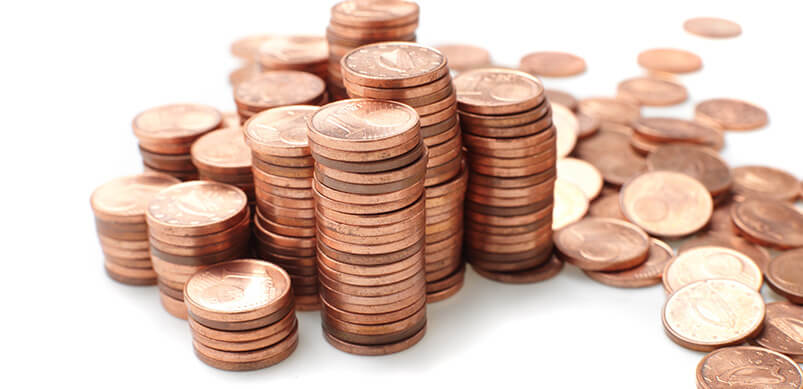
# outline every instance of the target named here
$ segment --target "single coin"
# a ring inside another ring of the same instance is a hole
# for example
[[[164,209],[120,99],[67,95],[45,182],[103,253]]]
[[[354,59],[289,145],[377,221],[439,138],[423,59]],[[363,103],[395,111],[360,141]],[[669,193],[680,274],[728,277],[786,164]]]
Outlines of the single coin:
[[[306,123],[309,118],[319,107],[307,105],[294,105],[269,109],[251,117],[243,126],[246,143],[255,153],[287,157],[303,157],[311,155],[307,137],[307,127]]]
[[[155,194],[167,187],[180,183],[178,179],[165,174],[157,173],[143,173],[135,175],[117,178],[106,183],[94,190],[90,198],[90,203],[96,218],[106,222],[141,223],[145,220],[145,213],[147,205]]]
[[[650,247],[646,261],[634,268],[620,271],[583,271],[588,276],[597,281],[607,285],[624,288],[637,288],[649,286],[657,284],[661,282],[662,274],[666,265],[673,257],[673,251],[671,247],[664,242],[653,238]]]
[[[694,72],[702,69],[702,61],[700,57],[688,51],[679,49],[669,48],[660,48],[656,49],[652,49],[641,52],[638,56],[638,64],[648,70],[658,72],[673,73],[673,74]]]
[[[575,153],[579,158],[589,162],[599,169],[606,182],[616,185],[622,185],[646,170],[646,163],[644,158],[633,150],[630,145],[630,136],[610,131],[601,131],[577,143]]]
[[[783,170],[771,167],[763,166],[742,166],[733,168],[732,172],[733,176],[733,191],[738,199],[747,199],[751,198],[760,199],[786,201],[793,201],[800,190],[800,183],[795,176]]]
[[[345,55],[341,60],[342,73],[345,80],[363,86],[383,88],[396,88],[411,87],[426,84],[436,80],[448,74],[447,59],[443,54],[436,50],[426,46],[409,42],[382,42],[358,47]]]
[[[551,105],[553,124],[557,131],[557,155],[559,159],[568,156],[573,150],[577,141],[577,135],[579,131],[579,122],[573,112],[569,108],[553,102]]]
[[[707,224],[713,212],[713,201],[709,192],[699,181],[684,174],[670,171],[651,171],[643,174],[633,179],[622,188],[620,195],[622,211],[628,219],[641,227],[650,234],[665,237],[679,237],[691,234],[699,230]]]
[[[477,267],[473,267],[477,274],[483,277],[497,282],[514,284],[535,283],[545,281],[558,275],[563,268],[564,262],[553,255],[549,260],[531,269],[515,272],[495,272],[487,271]]]
[[[560,180],[574,184],[582,190],[588,200],[594,200],[600,193],[603,186],[603,179],[599,170],[591,164],[583,160],[574,158],[563,158],[558,160],[556,166],[558,177]]]
[[[358,152],[371,151],[385,149],[400,145],[411,139],[419,137],[419,117],[415,110],[406,105],[392,101],[367,99],[351,99],[334,102],[322,107],[311,116],[308,122],[309,130],[308,135],[311,141],[335,149]]]
[[[266,69],[297,68],[301,65],[308,65],[322,63],[326,63],[329,57],[329,53],[326,38],[322,36],[306,36],[299,35],[295,36],[279,36],[273,37],[262,42],[258,49],[258,62]]]
[[[763,330],[752,342],[757,345],[761,346],[773,351],[784,354],[799,363],[803,360],[803,338],[800,333],[803,333],[803,307],[786,302],[774,302],[766,305],[766,312]]]
[[[732,21],[726,19],[714,17],[697,17],[686,20],[683,25],[684,30],[692,34],[707,38],[730,38],[738,36],[742,33],[742,29],[740,25]]]
[[[241,189],[230,185],[209,181],[190,181],[169,187],[157,193],[148,204],[147,213],[147,219],[150,230],[182,236],[188,236],[208,234],[224,230],[240,222],[247,209],[247,197]]]
[[[662,312],[662,321],[667,334],[673,341],[682,346],[696,351],[710,351],[720,347],[739,344],[754,336],[761,330],[765,314],[765,305],[762,297],[756,290],[737,281],[717,279],[699,281],[682,287],[668,297]]]
[[[271,108],[279,106],[306,104],[318,100],[325,92],[326,84],[318,77],[310,73],[291,70],[278,70],[265,72],[255,79],[243,82],[236,86],[234,92],[235,101],[240,109],[244,108],[255,113]]]
[[[803,304],[803,249],[797,249],[795,250],[787,251],[771,260],[767,268],[767,279],[770,286],[777,293],[785,297],[794,304]]]
[[[687,100],[688,96],[686,88],[682,85],[673,81],[652,77],[637,77],[620,82],[617,88],[617,97],[623,99],[632,101],[640,105],[647,106],[669,106],[679,104]]]
[[[562,52],[544,51],[542,52],[536,52],[525,55],[520,61],[520,69],[526,72],[541,76],[552,77],[565,77],[577,75],[586,71],[586,62],[581,58],[573,54]]]
[[[188,143],[205,133],[220,127],[222,120],[221,113],[215,108],[199,104],[171,104],[151,108],[137,115],[133,120],[132,126],[135,136],[141,141],[159,143]]]
[[[449,44],[436,46],[434,47],[448,58],[448,65],[450,69],[458,72],[491,65],[491,60],[490,53],[484,48],[466,44]]]
[[[729,190],[733,181],[730,169],[725,161],[716,153],[707,148],[696,146],[675,144],[662,146],[649,154],[646,160],[648,169],[652,171],[660,170],[673,171],[685,174],[700,181],[708,190],[714,196]]]
[[[718,349],[705,356],[697,366],[696,373],[697,387],[701,389],[756,388],[768,389],[799,388],[803,385],[803,373],[794,361],[779,353],[759,347],[745,346],[737,346]]]
[[[628,101],[620,99],[603,97],[597,97],[595,98],[588,98],[580,100],[578,107],[579,112],[595,118],[599,120],[627,125],[629,125],[639,119],[641,115],[639,106]]]
[[[569,181],[564,181],[559,178],[555,181],[554,192],[554,200],[552,229],[558,230],[567,226],[583,218],[588,210],[589,204],[588,198],[580,187]]]
[[[715,279],[728,279],[740,282],[758,291],[762,286],[763,276],[758,265],[746,255],[738,251],[723,247],[711,246],[703,246],[690,249],[678,254],[665,268],[663,276],[664,287],[667,293],[671,293],[686,285],[697,281]]]
[[[650,238],[645,232],[635,225],[620,220],[603,218],[587,218],[559,230],[555,231],[553,238],[556,247],[566,260],[584,270],[605,271],[622,270],[632,268],[644,262],[648,255],[650,244]]]
[[[733,228],[729,218],[729,232],[711,231],[696,235],[682,244],[678,250],[679,254],[697,247],[708,246],[714,246],[723,247],[735,250],[747,256],[758,266],[762,273],[766,275],[768,266],[771,258],[768,251],[764,248],[753,244],[746,240],[734,235],[730,232]]]
[[[470,70],[460,73],[454,80],[454,86],[457,92],[458,108],[463,111],[484,115],[499,115],[523,112],[536,107],[543,99],[544,87],[538,79],[524,72],[508,69],[492,68]]]
[[[577,113],[576,116],[578,120],[579,125],[578,132],[578,139],[584,139],[596,133],[600,126],[600,120],[596,118],[583,113]]]
[[[576,111],[578,107],[578,101],[575,97],[568,93],[560,90],[552,89],[545,89],[544,93],[551,103],[557,103],[564,106],[572,111]]]
[[[749,200],[734,204],[731,208],[731,217],[734,224],[745,238],[759,244],[784,249],[803,247],[803,213],[799,212],[795,207],[781,202],[766,200]]]
[[[695,119],[705,124],[726,130],[751,130],[765,126],[768,122],[768,114],[764,109],[748,102],[734,99],[724,98],[715,98],[698,103],[695,109]]]
[[[246,145],[242,131],[238,128],[224,128],[207,133],[194,142],[192,146],[191,151],[193,162],[199,169],[228,174],[246,174],[251,172],[251,149]]]
[[[619,193],[617,192],[606,195],[603,195],[592,202],[589,207],[589,215],[595,217],[613,218],[628,221],[622,212],[619,199]]]
[[[343,25],[361,28],[392,26],[407,24],[417,21],[419,16],[419,7],[417,3],[411,1],[395,0],[370,1],[356,0],[346,0],[338,3],[331,8],[331,21]]]
[[[264,42],[273,38],[273,35],[262,34],[258,35],[255,35],[244,37],[232,42],[230,49],[231,52],[234,56],[247,61],[254,61],[257,57],[259,49]]]

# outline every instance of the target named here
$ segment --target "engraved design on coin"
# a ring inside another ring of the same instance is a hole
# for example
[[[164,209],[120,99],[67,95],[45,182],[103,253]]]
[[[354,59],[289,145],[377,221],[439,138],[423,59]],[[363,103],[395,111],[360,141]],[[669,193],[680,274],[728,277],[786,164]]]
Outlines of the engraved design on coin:
[[[741,346],[724,348],[715,351],[706,356],[699,364],[697,370],[697,381],[700,388],[707,389],[727,389],[742,388],[746,389],[759,388],[765,389],[798,388],[803,384],[803,378],[799,367],[788,358],[778,353],[758,347]]]
[[[227,219],[235,215],[245,206],[247,199],[243,192],[229,185],[203,181],[195,181],[177,185],[160,192],[154,197],[149,206],[149,212],[154,219],[167,224],[193,226]]]
[[[383,44],[376,44],[350,52],[343,58],[342,62],[349,70],[361,75],[367,75],[373,78],[388,79],[413,77],[430,73],[444,66],[446,59],[440,52],[424,46],[399,42]]]
[[[193,299],[198,301],[201,306],[211,310],[232,312],[245,311],[264,305],[276,299],[280,294],[272,278],[264,268],[250,268],[243,272],[236,266],[217,266],[202,273],[190,279],[187,286],[188,293],[197,298]]]
[[[697,281],[711,279],[728,279],[740,282],[758,291],[762,284],[763,277],[760,269],[750,258],[740,252],[728,248],[711,246],[707,247],[703,246],[687,250],[677,256],[666,268],[664,282],[668,292],[672,292],[684,286]]]
[[[192,147],[192,153],[193,157],[202,162],[213,165],[226,166],[251,166],[251,151],[245,142],[245,139],[240,128],[229,128],[214,131],[205,135],[195,142]]]
[[[543,85],[535,78],[522,72],[504,69],[482,69],[463,73],[453,81],[460,101],[467,104],[484,106],[506,104],[522,102],[535,97],[543,93]]]
[[[413,13],[417,13],[419,8],[416,3],[404,1],[374,1],[352,0],[350,1],[343,1],[334,6],[332,10],[335,17],[339,14],[344,14],[356,18],[379,20],[388,20],[404,16]]]
[[[315,130],[328,137],[361,141],[366,141],[389,138],[403,133],[413,128],[418,121],[418,115],[410,108],[401,104],[388,101],[370,100],[353,100],[330,104],[322,108],[312,116],[311,121]]]
[[[318,77],[309,73],[297,71],[269,71],[254,79],[238,84],[234,91],[236,101],[256,108],[263,107],[272,107],[284,105],[299,104],[313,100],[325,91],[325,83]]]

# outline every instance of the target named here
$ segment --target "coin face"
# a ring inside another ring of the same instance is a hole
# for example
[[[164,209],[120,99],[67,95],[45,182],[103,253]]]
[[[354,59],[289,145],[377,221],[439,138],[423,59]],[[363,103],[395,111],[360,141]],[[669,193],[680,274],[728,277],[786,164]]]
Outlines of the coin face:
[[[610,131],[601,131],[584,139],[576,145],[575,154],[580,158],[589,162],[599,169],[606,182],[616,185],[621,185],[645,171],[646,167],[645,159],[634,151],[630,145],[630,136],[621,133]]]
[[[286,36],[282,37],[274,37],[263,42],[259,47],[259,59],[262,64],[303,64],[320,62],[324,62],[328,60],[329,54],[327,42],[326,38],[322,36]]]
[[[246,144],[242,131],[238,128],[226,128],[207,133],[192,144],[191,153],[194,160],[198,165],[232,169],[238,168],[250,171],[251,163],[251,150]]]
[[[775,302],[766,305],[766,313],[763,330],[754,340],[755,343],[766,348],[786,355],[797,361],[803,360],[803,307],[787,302]]]
[[[764,166],[741,166],[733,168],[733,191],[738,197],[786,201],[790,201],[796,199],[796,194],[800,189],[799,182],[796,177],[785,171],[776,168]]]
[[[740,282],[756,290],[760,290],[763,278],[761,271],[755,262],[741,252],[729,248],[714,246],[704,246],[690,249],[678,254],[678,256],[668,264],[664,272],[663,279],[665,290],[670,293],[684,286],[697,281],[713,279],[728,279]]]
[[[460,74],[454,79],[454,86],[457,91],[458,104],[461,110],[476,112],[480,107],[492,110],[497,110],[501,113],[511,113],[523,111],[528,108],[520,109],[516,107],[526,105],[532,101],[537,101],[543,94],[544,89],[540,81],[527,73],[509,69],[487,68],[467,71]]]
[[[670,48],[658,48],[644,51],[638,55],[638,64],[648,70],[670,73],[688,73],[700,70],[702,67],[702,61],[700,57],[695,54],[685,50]]]
[[[732,181],[731,171],[725,161],[716,153],[707,148],[697,146],[672,144],[662,146],[649,154],[646,160],[648,169],[653,171],[658,170],[673,171],[685,174],[701,182],[713,196],[724,192],[730,188]]]
[[[204,310],[221,313],[238,313],[252,311],[268,305],[290,292],[290,279],[286,272],[277,266],[264,261],[254,260],[234,260],[216,264],[199,271],[188,280],[185,289],[185,298],[190,299],[195,305]]]
[[[729,38],[739,36],[742,32],[741,26],[735,22],[725,19],[713,17],[697,17],[686,20],[683,25],[684,29],[689,33],[703,37],[710,38]]]
[[[197,227],[214,224],[232,217],[242,212],[247,202],[246,196],[242,190],[230,185],[209,181],[191,181],[172,186],[157,193],[151,200],[147,208],[148,219],[158,223],[171,226]]]
[[[554,232],[553,238],[556,248],[565,256],[567,261],[585,270],[619,270],[631,268],[643,262],[646,258],[650,244],[650,240],[647,234],[635,225],[620,220],[603,218],[587,218]]]
[[[310,156],[307,134],[307,121],[319,107],[307,105],[296,105],[274,108],[261,112],[248,120],[244,127],[246,141],[255,151],[284,156]]]
[[[356,83],[363,85],[377,86],[382,87],[385,83],[401,79],[413,80],[421,78],[421,82],[414,82],[408,81],[409,84],[419,85],[436,79],[445,72],[447,60],[443,54],[427,46],[406,42],[390,42],[388,43],[380,43],[363,46],[348,53],[341,59],[341,65],[345,71],[357,78]],[[438,76],[426,77],[431,74]]]
[[[340,140],[349,140],[357,142],[372,141],[390,138],[408,132],[417,125],[419,118],[415,110],[403,104],[384,100],[360,99],[353,99],[335,102],[322,107],[314,113],[309,120],[310,130],[320,134],[325,137]]]
[[[598,169],[591,164],[583,160],[574,158],[563,158],[558,160],[556,165],[557,169],[558,178],[562,181],[573,183],[583,191],[587,199],[592,200],[598,196],[602,189],[603,183],[602,176]]]
[[[459,71],[463,71],[490,65],[491,61],[490,53],[486,49],[472,45],[460,44],[451,44],[438,46],[434,47],[447,57],[449,66],[451,70]]]
[[[771,260],[767,268],[767,278],[769,283],[773,290],[787,298],[791,301],[798,304],[803,302],[803,249],[798,249],[787,251]]]
[[[555,103],[551,103],[553,125],[554,125],[557,131],[557,152],[558,158],[562,158],[568,156],[574,148],[577,141],[577,135],[579,131],[579,122],[574,113],[565,106]]]
[[[144,220],[145,212],[148,204],[154,195],[166,187],[180,183],[178,179],[168,175],[159,173],[142,173],[137,175],[117,178],[102,185],[95,190],[91,196],[91,204],[96,216],[105,220],[119,220],[124,221],[130,219]]]
[[[397,0],[363,1],[365,0],[348,0],[337,3],[331,10],[332,21],[345,25],[361,27],[398,25],[413,22],[418,19],[419,11],[419,7],[417,3],[413,2]]]
[[[633,179],[622,188],[620,195],[622,211],[628,219],[641,227],[652,235],[667,237],[678,237],[688,235],[699,230],[708,223],[713,211],[713,201],[709,192],[700,182],[684,174],[667,171],[653,171],[641,175]]]
[[[652,239],[648,255],[646,261],[634,268],[620,271],[584,271],[591,278],[605,284],[618,287],[631,288],[643,287],[653,285],[661,282],[662,273],[667,264],[673,257],[673,251],[671,247],[664,242],[656,239]]]
[[[717,98],[703,101],[695,106],[695,119],[703,123],[721,128],[727,130],[750,130],[765,126],[768,121],[768,114],[764,109],[753,104],[740,100],[725,98]]]
[[[283,71],[269,71],[262,74],[258,77],[241,83],[235,87],[234,96],[237,103],[258,109],[265,109],[278,106],[308,103],[315,100],[324,93],[326,85],[320,78],[310,73],[289,70]]]
[[[770,258],[768,251],[764,248],[753,244],[729,232],[725,232],[710,230],[703,234],[697,234],[692,238],[686,241],[679,247],[678,252],[681,253],[697,247],[708,246],[715,246],[729,248],[737,251],[749,257],[759,268],[763,274],[766,274]],[[728,231],[732,230],[732,223],[728,213]]]
[[[749,239],[764,245],[768,245],[780,248],[790,248],[803,247],[803,215],[793,207],[781,202],[765,200],[748,200],[743,202],[734,204],[731,208],[731,217],[735,226]]]
[[[632,101],[640,105],[651,106],[668,106],[682,103],[688,98],[688,94],[684,86],[675,82],[658,78],[650,77],[639,77],[623,81],[619,84],[617,89],[619,98]]]
[[[803,383],[803,375],[798,365],[787,357],[776,352],[759,347],[745,346],[718,349],[712,352],[704,357],[698,365],[696,373],[698,388],[705,389],[761,388],[766,389],[799,388]]]
[[[219,111],[211,107],[199,104],[170,104],[149,109],[136,116],[133,121],[134,134],[139,138],[156,142],[171,141],[178,143],[188,140],[219,127],[222,121],[222,117]]]
[[[672,340],[684,347],[700,351],[708,351],[723,346],[741,343],[759,331],[764,319],[765,307],[763,299],[760,294],[753,289],[737,281],[717,279],[700,281],[684,286],[669,296],[663,308],[662,319],[667,333]]]
[[[573,54],[562,52],[545,51],[541,52],[536,52],[525,55],[520,62],[520,69],[526,72],[542,76],[553,77],[565,77],[577,75],[583,73],[586,69],[586,62],[581,58]]]
[[[580,187],[570,182],[557,179],[555,183],[554,190],[553,221],[552,226],[554,230],[560,229],[583,218],[588,209],[589,203],[588,199]]]

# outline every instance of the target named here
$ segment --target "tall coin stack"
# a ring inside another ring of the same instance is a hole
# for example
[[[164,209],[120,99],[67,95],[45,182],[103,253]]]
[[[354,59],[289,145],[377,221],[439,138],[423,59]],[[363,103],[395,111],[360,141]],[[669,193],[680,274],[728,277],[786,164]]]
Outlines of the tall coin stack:
[[[260,45],[258,55],[258,60],[261,72],[276,70],[293,70],[306,72],[314,74],[324,80],[328,77],[328,49],[326,37],[320,36],[278,36],[267,40]]]
[[[148,205],[146,214],[153,267],[157,274],[162,305],[170,314],[186,320],[186,311],[183,300],[183,289],[188,278],[203,267],[227,260],[245,257],[249,251],[250,223],[250,212],[247,206],[247,198],[244,192],[238,188],[230,185],[209,181],[191,181],[168,187],[156,194]]]
[[[245,192],[248,198],[249,204],[255,204],[255,193],[253,175],[251,171],[252,160],[250,148],[246,145],[242,131],[239,127],[233,128],[226,128],[213,131],[202,136],[191,147],[192,162],[199,170],[199,179],[219,182],[236,186]]]
[[[243,123],[249,118],[262,111],[281,106],[306,104],[313,105],[322,105],[327,101],[326,84],[322,79],[310,73],[292,70],[279,70],[265,72],[258,77],[242,82],[234,87],[234,99],[240,119]]]
[[[466,223],[464,254],[478,273],[488,278],[505,282],[534,282],[540,278],[539,266],[548,261],[552,254],[552,223],[553,191],[556,174],[556,131],[552,124],[550,106],[546,101],[540,81],[529,74],[509,69],[478,69],[464,72],[455,78],[459,112],[470,169],[465,211]]]
[[[133,131],[139,142],[139,147],[145,170],[167,174],[184,181],[198,179],[198,172],[192,161],[190,151],[192,143],[202,135],[220,127],[222,123],[222,114],[216,109],[202,104],[172,104],[151,108],[137,115],[132,122]]]
[[[187,282],[184,291],[187,315],[193,337],[193,345],[196,355],[204,362],[219,369],[240,371],[260,369],[280,362],[292,354],[298,343],[298,325],[294,308],[290,276],[275,264],[253,259],[238,259],[209,266],[191,276]]]
[[[315,166],[313,186],[317,232],[317,253],[322,309],[322,323],[326,339],[335,347],[346,352],[364,355],[390,354],[411,347],[424,336],[426,325],[426,283],[424,263],[425,204],[424,187],[428,151],[421,138],[419,117],[411,107],[386,100],[355,99],[335,102],[322,107],[312,115],[308,122],[308,135]]]
[[[94,214],[98,236],[104,256],[105,269],[110,278],[122,283],[133,285],[154,285],[157,281],[157,276],[153,269],[150,256],[145,209],[151,198],[159,191],[171,185],[178,184],[179,180],[171,176],[159,173],[142,173],[137,175],[117,178],[98,187],[91,195],[90,202]]]
[[[413,2],[398,0],[345,0],[333,6],[331,10],[331,17],[326,36],[328,41],[329,54],[328,85],[332,101],[348,98],[342,77],[340,66],[341,58],[352,49],[371,43],[387,41],[416,41],[415,32],[418,26],[419,8],[417,4]]]
[[[459,291],[463,283],[464,269],[461,258],[461,248],[463,232],[463,203],[467,174],[460,175],[463,164],[461,133],[457,113],[457,102],[446,57],[436,50],[419,44],[404,42],[387,42],[363,46],[347,53],[341,61],[344,82],[349,96],[392,100],[412,106],[419,113],[423,140],[429,150],[429,157],[425,179],[427,218],[425,251],[429,301],[437,301],[448,297]]]
[[[245,139],[252,152],[254,180],[257,202],[254,232],[258,257],[280,266],[289,273],[292,280],[297,310],[320,310],[315,250],[315,225],[312,186],[313,167],[314,163],[307,140],[307,118],[319,108],[315,106],[287,106],[264,111],[250,118],[244,126]]]

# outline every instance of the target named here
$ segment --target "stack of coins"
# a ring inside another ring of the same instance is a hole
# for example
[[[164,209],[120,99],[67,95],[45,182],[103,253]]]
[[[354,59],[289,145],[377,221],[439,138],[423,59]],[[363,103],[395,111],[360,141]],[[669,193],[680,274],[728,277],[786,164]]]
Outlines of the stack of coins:
[[[340,67],[341,58],[348,52],[355,48],[371,43],[387,41],[416,41],[415,32],[418,26],[419,8],[416,3],[402,0],[345,0],[333,6],[331,10],[331,17],[326,36],[328,41],[329,55],[328,81],[330,94],[333,100],[337,100],[347,98]]]
[[[145,210],[150,199],[159,191],[171,185],[178,184],[179,180],[171,176],[158,173],[143,173],[137,175],[117,178],[98,187],[91,195],[90,202],[94,214],[98,236],[105,260],[105,269],[110,278],[122,283],[133,285],[156,285],[157,276],[153,269],[150,256]]]
[[[238,188],[230,185],[209,181],[192,181],[167,187],[155,195],[148,205],[146,214],[153,267],[157,274],[161,301],[165,309],[174,316],[185,319],[186,315],[183,300],[183,289],[188,278],[204,266],[232,259],[244,257],[249,252],[250,224],[250,212],[247,206],[247,198],[244,192]]]
[[[241,128],[226,128],[213,131],[202,136],[193,144],[191,149],[192,161],[199,171],[199,179],[215,181],[236,186],[245,192],[248,198],[249,204],[253,205],[255,201],[255,192],[253,176],[251,170],[252,161],[250,148],[246,145]]]
[[[322,323],[326,339],[335,347],[346,352],[365,355],[379,355],[397,352],[412,346],[424,336],[426,325],[426,283],[424,263],[425,208],[424,187],[428,150],[421,139],[419,117],[411,107],[386,100],[355,99],[338,101],[322,107],[311,116],[308,122],[308,136],[315,165],[314,188],[318,267],[322,308]]]
[[[310,73],[292,70],[279,70],[266,72],[257,77],[239,84],[234,88],[234,100],[242,123],[255,114],[265,110],[281,106],[305,104],[320,105],[327,101],[326,85],[322,79]]]
[[[245,139],[252,152],[254,181],[257,202],[254,233],[257,257],[273,262],[287,271],[292,278],[297,310],[316,310],[320,308],[315,252],[315,225],[312,190],[313,160],[308,146],[306,120],[319,107],[311,106],[288,106],[268,110],[257,114],[247,121],[244,127]]]
[[[194,350],[199,359],[211,366],[225,370],[255,370],[276,364],[287,358],[296,348],[298,341],[298,327],[291,288],[291,280],[286,272],[274,264],[254,259],[238,259],[209,266],[191,276],[184,287],[185,309],[192,333]]]
[[[502,282],[535,282],[543,279],[539,266],[550,260],[552,253],[552,232],[553,192],[556,176],[556,131],[552,123],[550,105],[546,100],[541,82],[529,74],[515,70],[490,68],[465,71],[455,78],[460,119],[470,167],[469,182],[466,197],[464,255],[481,275]]]
[[[197,104],[170,104],[149,109],[135,116],[132,125],[134,133],[138,139],[140,151],[146,171],[158,172],[168,174],[182,180],[192,180],[198,178],[198,172],[192,161],[190,153],[191,147],[194,141],[204,134],[222,126],[222,114],[216,109],[208,106]]]
[[[287,36],[285,37],[275,37],[264,42],[259,46],[258,62],[262,72],[274,70],[294,70],[312,73],[323,79],[327,79],[328,69],[328,48],[326,39],[322,36]]]
[[[427,211],[426,253],[428,290],[430,302],[448,297],[459,291],[463,283],[464,268],[461,259],[461,244],[463,232],[463,217],[462,213],[467,174],[460,174],[464,164],[463,159],[461,134],[457,113],[456,95],[454,91],[446,57],[436,50],[419,44],[403,42],[389,42],[363,46],[346,54],[341,61],[344,81],[349,96],[392,100],[412,106],[420,116],[422,138],[430,152],[425,180]]]

